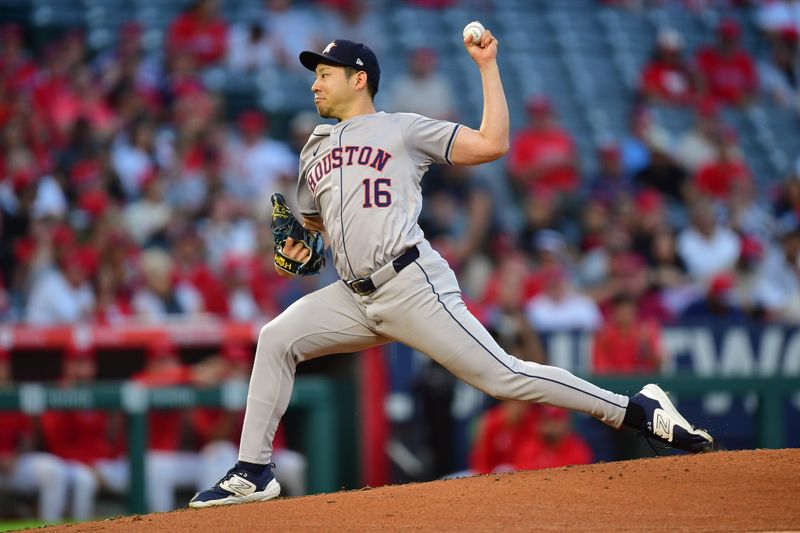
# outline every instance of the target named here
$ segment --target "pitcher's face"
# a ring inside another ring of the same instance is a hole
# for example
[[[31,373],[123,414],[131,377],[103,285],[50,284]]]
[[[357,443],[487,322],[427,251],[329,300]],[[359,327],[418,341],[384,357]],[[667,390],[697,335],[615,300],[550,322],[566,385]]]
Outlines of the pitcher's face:
[[[347,77],[344,67],[320,63],[315,70],[315,80],[311,87],[314,97],[314,102],[320,116],[324,118],[341,118],[343,110],[349,106],[356,94],[354,85],[355,76]]]

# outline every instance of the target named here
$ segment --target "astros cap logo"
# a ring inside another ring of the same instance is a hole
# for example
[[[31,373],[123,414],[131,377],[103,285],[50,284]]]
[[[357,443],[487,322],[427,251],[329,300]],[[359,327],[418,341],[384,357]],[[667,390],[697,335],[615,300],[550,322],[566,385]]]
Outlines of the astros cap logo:
[[[333,42],[329,43],[323,51],[323,54],[329,54],[332,48],[333,48],[337,45],[336,44],[334,40]]]

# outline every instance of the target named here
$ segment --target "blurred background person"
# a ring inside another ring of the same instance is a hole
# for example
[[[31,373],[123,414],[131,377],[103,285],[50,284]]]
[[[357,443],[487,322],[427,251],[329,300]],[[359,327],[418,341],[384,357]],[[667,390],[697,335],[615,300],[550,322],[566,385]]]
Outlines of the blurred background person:
[[[692,195],[690,177],[686,171],[676,160],[673,154],[672,142],[668,133],[658,130],[653,130],[645,139],[649,155],[647,164],[636,173],[633,178],[637,186],[642,189],[653,189],[675,203],[681,204],[689,200]]]
[[[488,282],[483,297],[478,305],[480,319],[501,347],[524,360],[545,364],[546,357],[539,337],[528,321],[525,311],[525,302],[541,290],[536,279],[531,275],[526,257],[522,254],[511,252],[503,255],[495,272]]]
[[[274,192],[284,192],[290,203],[294,201],[294,192],[298,163],[298,159],[291,151],[286,143],[269,137],[269,121],[260,110],[246,110],[237,117],[237,135],[230,136],[225,148],[224,169],[226,187],[235,199],[254,207],[256,202],[261,206],[265,197]]]
[[[187,448],[184,437],[189,428],[188,413],[178,409],[151,410],[148,415],[148,449],[146,459],[146,475],[148,483],[147,500],[149,512],[166,512],[176,508],[176,489],[195,489],[198,485],[201,468],[201,461],[198,453]],[[166,335],[156,335],[146,348],[146,362],[144,368],[132,377],[133,381],[145,387],[161,387],[181,385],[208,385],[216,379],[215,371],[201,367],[195,370],[182,362],[174,344]]]
[[[656,45],[652,55],[642,70],[640,85],[640,90],[645,99],[654,103],[685,105],[691,103],[694,97],[694,76],[688,63],[683,56],[683,38],[677,30],[672,28],[663,28],[657,33]]]
[[[98,466],[101,461],[114,459],[120,456],[119,438],[121,429],[119,417],[106,411],[98,410],[48,410],[41,416],[42,434],[46,448],[64,462],[71,494],[69,516],[76,520],[87,520],[95,517],[95,504],[97,493],[104,482]],[[72,344],[63,355],[63,373],[59,386],[64,388],[92,386],[97,373],[96,353],[90,348]]]
[[[719,105],[710,100],[703,100],[693,108],[693,125],[681,133],[678,138],[675,150],[675,159],[689,172],[694,173],[701,167],[714,161],[717,157],[717,146],[719,137],[725,126],[721,119]]]
[[[745,106],[751,103],[757,94],[759,87],[758,73],[752,56],[741,44],[741,27],[733,18],[722,18],[717,28],[716,42],[712,45],[698,49],[695,56],[700,83],[700,90],[702,94],[724,105]]]
[[[631,176],[625,169],[623,164],[621,150],[618,142],[613,139],[606,139],[600,145],[597,152],[598,169],[595,175],[588,184],[587,196],[592,201],[600,202],[604,207],[609,208],[615,207],[621,202],[629,201],[635,195],[636,189]]]
[[[257,21],[250,22],[233,25],[228,33],[227,52],[226,62],[229,69],[234,72],[251,73],[257,73],[267,68],[277,64],[277,58],[276,43],[263,24]]]
[[[152,248],[145,251],[140,255],[139,260],[141,283],[135,290],[131,299],[131,306],[133,314],[145,320],[157,321],[171,316],[175,318],[197,314],[202,311],[202,296],[196,288],[185,282],[173,284],[175,271],[173,259],[164,251],[157,248]]]
[[[183,13],[178,16],[169,27],[166,41],[166,48],[169,53],[185,53],[197,67],[206,67],[214,65],[221,61],[225,55],[226,47],[227,24],[219,14],[219,0],[194,0]]]
[[[737,137],[734,130],[727,128],[717,132],[712,139],[715,154],[713,160],[699,167],[693,179],[693,186],[697,193],[707,196],[716,200],[729,200],[733,194],[734,189],[742,189],[750,184],[752,180],[752,176],[748,167],[742,156],[737,143]]]
[[[576,148],[569,132],[557,124],[551,102],[547,97],[539,95],[529,98],[525,105],[525,109],[528,120],[527,127],[518,131],[512,136],[511,145],[507,160],[509,176],[519,194],[526,195],[539,188],[559,193],[573,192],[579,183],[579,176],[576,165],[577,161]]]
[[[516,400],[506,400],[487,410],[479,420],[470,459],[470,469],[472,473],[481,474],[496,472],[506,472],[515,470],[514,460],[517,453],[523,446],[525,442],[536,440],[537,425],[540,419],[540,406]]]
[[[26,308],[26,321],[33,325],[74,324],[90,320],[94,312],[95,296],[90,281],[94,265],[94,254],[89,250],[74,249],[56,260],[56,264],[36,277],[32,286]]]
[[[770,42],[771,52],[769,58],[762,58],[758,63],[758,74],[763,92],[776,103],[796,113],[800,113],[800,56],[797,52],[800,39],[800,29],[793,27],[781,29]]]
[[[749,321],[745,313],[737,304],[734,297],[734,290],[736,286],[736,279],[731,273],[723,272],[715,275],[708,281],[706,294],[702,297],[688,306],[682,313],[681,318],[694,323],[714,323],[728,325],[743,324]]]
[[[299,71],[301,67],[296,57],[304,50],[313,50],[322,49],[326,43],[320,19],[311,6],[291,0],[264,0],[263,15],[264,26],[266,30],[274,39],[276,55],[279,65],[284,69]]]
[[[539,419],[536,425],[536,439],[525,439],[514,452],[513,466],[515,470],[534,470],[584,464],[589,464],[593,462],[593,453],[587,442],[577,433],[572,428],[569,414],[566,410],[543,404],[539,414]]]
[[[36,496],[37,517],[44,522],[55,522],[63,519],[67,504],[69,487],[67,467],[62,460],[53,454],[36,450],[36,425],[30,416],[18,411],[0,411],[0,488],[0,492],[5,492]],[[8,387],[13,384],[11,370],[10,355],[0,347],[0,390]]]
[[[373,52],[379,57],[383,57],[387,49],[387,39],[382,17],[376,13],[371,4],[366,0],[319,0],[318,4],[326,9],[325,14],[327,16],[324,24],[327,35],[326,41],[331,41],[346,35],[347,39],[357,42],[368,43]]]
[[[602,317],[596,303],[590,298],[575,288],[563,268],[554,266],[547,268],[543,275],[544,290],[529,300],[526,305],[526,312],[530,323],[538,332],[568,331],[572,330],[593,331],[599,328],[602,322]]]
[[[659,372],[663,355],[660,342],[660,327],[652,320],[638,321],[637,301],[629,294],[619,294],[613,298],[609,318],[598,331],[594,339],[592,353],[592,371],[596,374],[650,374]]]
[[[140,246],[145,247],[153,245],[164,245],[167,238],[165,234],[173,218],[174,210],[166,198],[166,182],[157,170],[155,170],[143,178],[140,184],[141,196],[127,205],[122,212],[122,221],[127,232],[136,242]]]
[[[686,266],[689,274],[697,280],[706,280],[718,273],[732,269],[738,259],[741,249],[741,238],[726,225],[718,220],[710,202],[699,200],[692,205],[690,213],[691,219],[691,224],[679,233],[677,239],[677,250]]]
[[[800,225],[792,214],[788,214],[779,223],[779,245],[769,249],[763,262],[757,270],[754,289],[756,302],[764,308],[766,320],[795,324],[800,323]]]
[[[449,79],[438,71],[438,54],[433,48],[419,47],[410,52],[407,60],[408,64],[406,71],[395,78],[389,89],[389,96],[388,109],[397,112],[409,112],[443,120],[456,120],[457,114],[454,104],[456,100],[454,91]]]

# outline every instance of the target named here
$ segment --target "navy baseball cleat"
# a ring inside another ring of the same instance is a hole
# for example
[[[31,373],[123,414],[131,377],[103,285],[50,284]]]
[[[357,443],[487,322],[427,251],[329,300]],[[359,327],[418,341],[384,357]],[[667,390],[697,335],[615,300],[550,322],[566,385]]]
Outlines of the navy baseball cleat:
[[[673,448],[694,453],[710,451],[714,449],[714,441],[709,433],[701,429],[696,429],[681,416],[664,391],[657,384],[649,384],[644,386],[640,392],[630,398],[630,402],[641,407],[645,415],[645,420],[641,430],[646,437],[655,439]]]
[[[280,486],[272,472],[275,464],[269,464],[262,475],[257,475],[239,468],[234,467],[215,485],[209,489],[198,493],[189,501],[189,507],[198,508],[268,500],[277,497],[280,493]]]

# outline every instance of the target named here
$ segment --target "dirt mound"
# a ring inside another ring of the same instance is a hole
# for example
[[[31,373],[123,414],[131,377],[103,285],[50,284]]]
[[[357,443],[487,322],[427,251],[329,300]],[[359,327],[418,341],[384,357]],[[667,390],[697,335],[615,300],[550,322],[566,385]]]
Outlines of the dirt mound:
[[[722,452],[693,456],[677,456],[432,482],[282,499],[267,502],[199,510],[187,510],[47,528],[48,533],[147,531],[191,532],[232,531],[361,531],[368,530],[505,531],[622,530],[653,531],[773,531],[800,530],[800,449]]]

